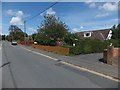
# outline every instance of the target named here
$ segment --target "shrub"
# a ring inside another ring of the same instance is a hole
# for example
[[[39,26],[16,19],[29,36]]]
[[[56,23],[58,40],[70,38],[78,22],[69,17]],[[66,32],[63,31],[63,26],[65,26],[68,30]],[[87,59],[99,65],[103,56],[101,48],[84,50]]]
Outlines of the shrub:
[[[86,54],[93,53],[92,48],[92,46],[87,44],[86,44],[83,49],[84,50],[84,54]]]
[[[97,53],[103,52],[103,50],[108,46],[106,45],[105,44],[105,43],[101,41],[96,39],[91,39],[87,38],[85,39],[81,39],[77,42],[75,47],[71,46],[70,49],[70,54],[78,55],[79,54],[84,54]]]
[[[81,54],[81,50],[80,46],[71,46],[73,47],[69,47],[70,52],[69,53],[74,55],[78,55]]]
[[[119,47],[120,47],[120,40],[118,39],[113,39],[105,41],[105,44],[106,46],[110,44],[111,43],[114,45],[112,46]]]
[[[36,35],[35,41],[39,42],[37,43],[41,45],[51,46],[55,46],[56,45],[56,41],[54,40],[52,40],[48,37],[42,34],[37,34],[39,35]]]

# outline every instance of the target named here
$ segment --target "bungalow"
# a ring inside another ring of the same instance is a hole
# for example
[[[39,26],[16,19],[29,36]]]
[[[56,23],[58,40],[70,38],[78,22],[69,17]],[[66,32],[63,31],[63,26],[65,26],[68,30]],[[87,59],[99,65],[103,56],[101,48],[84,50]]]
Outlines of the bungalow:
[[[99,30],[93,30],[89,31],[79,32],[76,33],[79,37],[84,38],[93,38],[98,39],[102,41],[111,39],[112,35],[112,30],[110,29],[103,29]]]

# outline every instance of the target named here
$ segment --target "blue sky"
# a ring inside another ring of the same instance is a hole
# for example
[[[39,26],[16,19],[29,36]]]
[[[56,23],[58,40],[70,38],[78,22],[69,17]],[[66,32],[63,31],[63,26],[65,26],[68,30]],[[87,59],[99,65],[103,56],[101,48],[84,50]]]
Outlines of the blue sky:
[[[118,23],[118,10],[117,3],[113,2],[59,2],[53,7],[49,9],[35,18],[31,20],[26,23],[27,27],[27,33],[30,34],[35,33],[38,26],[40,26],[42,21],[43,21],[43,17],[46,13],[53,14],[60,18],[60,20],[64,22],[68,25],[69,29],[69,31],[73,32],[77,32],[91,30],[103,29],[107,28],[111,28],[113,25]],[[2,32],[3,34],[7,34],[9,33],[8,29],[11,24],[16,25],[22,29],[23,31],[23,21],[30,18],[35,15],[42,11],[46,8],[53,4],[55,2],[2,2]]]

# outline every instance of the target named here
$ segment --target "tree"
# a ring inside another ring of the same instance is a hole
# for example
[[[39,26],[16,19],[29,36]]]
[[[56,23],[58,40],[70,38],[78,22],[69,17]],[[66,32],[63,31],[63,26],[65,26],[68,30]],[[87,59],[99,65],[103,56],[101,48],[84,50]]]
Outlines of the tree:
[[[76,42],[80,39],[79,36],[73,33],[73,34],[69,32],[65,34],[67,35],[64,36],[64,42],[68,45],[72,46],[74,42],[75,43],[78,43]]]
[[[113,33],[112,34],[112,39],[120,39],[120,25],[119,23],[116,27],[115,24],[112,29]]]
[[[32,34],[32,40],[35,41],[36,41],[37,33],[33,33],[35,34]]]
[[[40,24],[42,25],[38,27],[38,34],[42,35],[44,38],[48,38],[47,39],[55,42],[59,40],[63,40],[63,38],[68,30],[68,28],[66,24],[59,20],[56,16],[52,15],[48,15],[50,14],[44,16],[44,20],[42,24]],[[43,39],[42,37],[41,39]]]
[[[6,35],[2,35],[2,40],[6,40]]]
[[[15,25],[10,25],[9,30],[10,34],[9,32],[9,38],[10,42],[12,40],[24,40],[24,33],[20,28]]]
[[[119,23],[116,27],[115,24],[112,29],[112,38],[113,40],[111,41],[118,41],[116,43],[119,45],[115,45],[119,47],[120,47],[120,25]]]
[[[0,33],[0,42],[2,39],[2,35]]]

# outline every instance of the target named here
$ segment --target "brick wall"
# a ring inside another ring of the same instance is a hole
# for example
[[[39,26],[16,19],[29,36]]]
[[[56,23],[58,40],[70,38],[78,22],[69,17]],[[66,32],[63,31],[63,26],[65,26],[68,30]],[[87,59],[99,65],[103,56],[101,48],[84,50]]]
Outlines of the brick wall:
[[[69,48],[65,48],[56,46],[48,46],[38,45],[32,44],[33,49],[34,48],[37,48],[43,50],[56,53],[64,55],[69,55]]]
[[[18,40],[17,43],[20,44],[29,46],[33,46],[31,45],[35,42],[29,41],[22,41]]]
[[[109,64],[114,66],[118,66],[118,65],[120,61],[120,48],[116,48],[113,46],[108,46],[107,49],[105,49],[103,53],[105,63],[106,61],[108,65]]]
[[[114,48],[113,51],[113,57],[120,57],[120,48]]]

